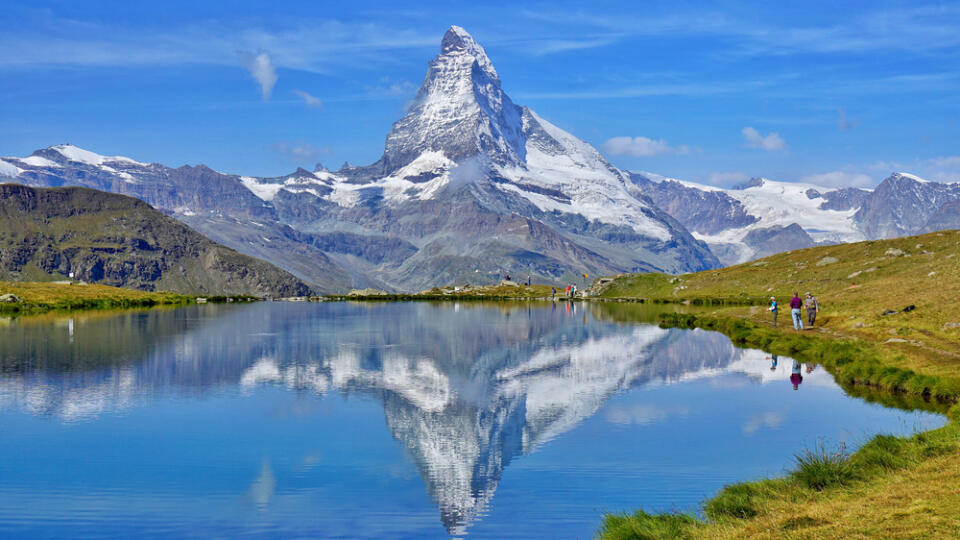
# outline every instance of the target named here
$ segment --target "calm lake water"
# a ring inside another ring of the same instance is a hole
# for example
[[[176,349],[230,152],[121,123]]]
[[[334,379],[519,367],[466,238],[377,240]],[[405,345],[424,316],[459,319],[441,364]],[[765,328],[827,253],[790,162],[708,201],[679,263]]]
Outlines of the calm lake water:
[[[261,303],[133,312],[77,314],[0,320],[0,537],[365,537],[590,538],[603,512],[640,508],[650,511],[691,510],[726,483],[779,474],[791,465],[793,453],[822,441],[854,448],[876,433],[906,434],[943,425],[942,415],[893,409],[848,396],[822,368],[780,357],[775,367],[765,352],[735,348],[724,335],[697,330],[666,330],[650,324],[617,322],[644,316],[625,305],[396,303],[322,304]]]

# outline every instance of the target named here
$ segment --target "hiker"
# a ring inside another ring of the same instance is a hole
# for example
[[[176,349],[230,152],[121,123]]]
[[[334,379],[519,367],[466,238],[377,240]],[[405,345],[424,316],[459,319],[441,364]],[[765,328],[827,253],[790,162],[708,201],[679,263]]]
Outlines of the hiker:
[[[794,358],[792,369],[792,373],[790,377],[790,380],[793,385],[793,390],[798,390],[799,385],[802,383],[803,379],[801,372],[802,370],[800,362]]]
[[[556,295],[556,287],[551,287],[552,294],[551,297],[553,299],[555,299]]]
[[[577,287],[574,283],[574,285],[572,285],[572,297],[576,297],[577,293]]]
[[[529,286],[531,285],[531,276],[529,275],[527,276],[526,285]]]
[[[816,297],[812,296],[810,292],[807,292],[805,296],[804,305],[806,309],[807,313],[808,320],[808,324],[811,328],[813,326],[816,319],[817,314],[819,311],[819,305]]]
[[[804,329],[801,311],[804,302],[799,298],[799,293],[795,292],[794,296],[790,302],[791,311],[794,327],[796,331],[802,330]]]
[[[571,297],[571,285],[568,285],[566,288],[566,295],[568,298]]]
[[[768,309],[772,315],[772,323],[775,328],[777,326],[778,308],[778,304],[775,297],[770,297],[771,304]]]

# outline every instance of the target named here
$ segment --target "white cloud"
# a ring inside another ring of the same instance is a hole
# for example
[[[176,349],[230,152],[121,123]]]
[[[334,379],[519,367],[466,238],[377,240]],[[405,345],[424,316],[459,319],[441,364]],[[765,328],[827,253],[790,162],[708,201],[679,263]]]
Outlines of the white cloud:
[[[285,156],[292,162],[299,165],[308,164],[312,164],[317,161],[320,157],[332,155],[332,150],[328,147],[318,147],[306,142],[288,142],[282,141],[271,144],[271,149]]]
[[[413,93],[418,87],[411,82],[406,80],[398,81],[393,80],[389,77],[384,76],[380,78],[377,85],[369,85],[365,87],[366,93],[370,95],[397,97],[407,96]]]
[[[638,404],[629,406],[611,406],[607,411],[605,415],[607,421],[612,423],[624,425],[628,424],[647,425],[661,421],[673,415],[685,416],[689,414],[690,410],[688,407],[683,407],[667,408],[651,405]]]
[[[246,51],[239,51],[237,54],[242,65],[246,68],[261,87],[262,96],[264,101],[268,101],[271,96],[273,88],[277,80],[277,74],[271,59],[267,52],[260,52],[256,54]]]
[[[741,131],[748,147],[761,149],[767,151],[774,151],[783,150],[786,146],[785,141],[775,132],[771,132],[765,136],[761,135],[759,131],[752,127],[744,127]]]
[[[706,180],[707,184],[724,187],[730,186],[744,182],[750,179],[750,175],[742,172],[734,172],[714,172],[709,174]]]
[[[614,137],[602,143],[601,148],[605,153],[612,155],[627,155],[635,157],[648,157],[663,154],[685,155],[691,153],[691,148],[685,145],[672,146],[663,139],[655,140],[645,137],[640,136],[636,137]]]
[[[774,428],[774,429],[780,426],[784,419],[783,415],[777,412],[769,411],[751,417],[742,427],[743,434],[751,435],[763,427]]]
[[[850,187],[871,187],[876,184],[876,180],[865,174],[856,172],[838,171],[829,172],[805,176],[800,179],[800,182],[812,184],[827,187],[835,187],[839,188]]]
[[[306,106],[312,108],[322,109],[323,105],[322,100],[304,91],[296,89],[292,92],[302,99]]]

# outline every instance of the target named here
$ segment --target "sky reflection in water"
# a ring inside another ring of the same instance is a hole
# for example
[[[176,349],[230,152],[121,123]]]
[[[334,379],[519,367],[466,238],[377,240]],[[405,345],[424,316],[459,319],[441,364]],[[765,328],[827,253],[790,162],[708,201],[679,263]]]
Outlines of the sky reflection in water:
[[[722,334],[616,322],[613,309],[602,305],[388,304],[262,304],[245,306],[199,306],[177,310],[77,315],[0,321],[0,535],[175,536],[246,535],[344,537],[591,537],[604,509],[688,510],[728,482],[782,473],[796,451],[821,439],[854,447],[878,432],[907,433],[944,424],[939,415],[890,409],[846,395],[821,368],[734,347]]]

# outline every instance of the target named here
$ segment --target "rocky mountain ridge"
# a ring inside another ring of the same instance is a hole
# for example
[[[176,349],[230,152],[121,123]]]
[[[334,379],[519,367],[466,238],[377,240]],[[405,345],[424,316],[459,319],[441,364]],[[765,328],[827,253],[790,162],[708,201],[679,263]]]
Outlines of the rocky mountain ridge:
[[[631,172],[634,183],[658,205],[676,216],[695,237],[706,242],[725,265],[734,264],[784,251],[820,245],[912,235],[960,226],[960,183],[947,184],[927,181],[909,173],[894,173],[874,189],[846,188],[829,188],[802,183],[780,182],[758,177],[728,190],[646,173]]]
[[[606,161],[594,148],[544,120],[529,109],[515,105],[502,89],[499,77],[482,47],[460,27],[451,27],[443,37],[440,54],[431,62],[417,98],[387,136],[382,158],[366,167],[346,166],[337,171],[299,171],[280,178],[259,178],[222,174],[202,166],[173,168],[116,157],[100,156],[69,145],[54,146],[24,158],[3,158],[0,174],[33,186],[81,185],[136,196],[227,246],[271,261],[327,292],[370,286],[399,290],[417,290],[445,283],[494,283],[502,274],[527,275],[545,282],[586,281],[584,277],[628,271],[686,272],[716,267],[719,263],[706,246],[636,189],[627,175]],[[361,244],[398,247],[385,252],[357,247]]]
[[[296,296],[309,294],[309,287],[290,274],[263,261],[241,254],[217,244],[135,198],[75,187],[42,189],[10,184],[0,184],[0,280],[45,280],[55,276],[64,279],[70,276],[93,283],[149,290],[163,290],[188,294],[245,294],[261,296]]]

